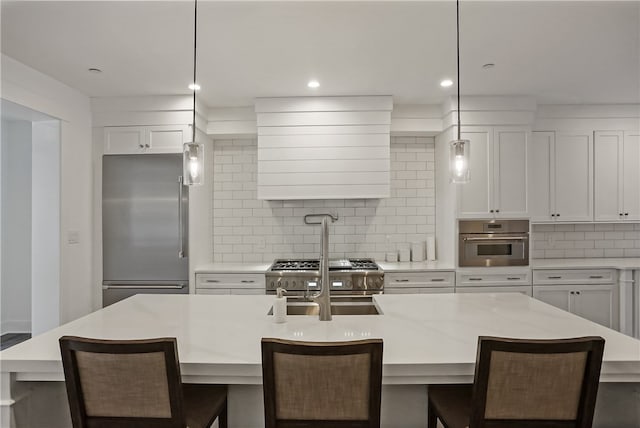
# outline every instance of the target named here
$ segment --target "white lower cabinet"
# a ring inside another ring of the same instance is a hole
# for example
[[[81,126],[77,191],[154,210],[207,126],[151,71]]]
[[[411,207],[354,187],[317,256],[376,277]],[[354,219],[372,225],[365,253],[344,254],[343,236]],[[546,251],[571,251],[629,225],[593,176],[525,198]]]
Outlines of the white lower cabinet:
[[[456,274],[456,293],[521,293],[530,296],[532,295],[531,278],[531,271],[527,268],[487,268],[483,269],[460,269]]]
[[[619,330],[619,290],[614,270],[552,270],[546,271],[542,270],[534,272],[533,297],[554,306],[615,330]]]
[[[204,273],[202,274],[196,274],[196,294],[221,295],[227,294],[238,295],[254,295],[265,294],[265,278],[264,274],[226,273]]]
[[[454,293],[455,272],[451,271],[439,271],[437,272],[421,272],[399,273],[385,273],[384,284],[384,294],[416,294],[439,293]]]

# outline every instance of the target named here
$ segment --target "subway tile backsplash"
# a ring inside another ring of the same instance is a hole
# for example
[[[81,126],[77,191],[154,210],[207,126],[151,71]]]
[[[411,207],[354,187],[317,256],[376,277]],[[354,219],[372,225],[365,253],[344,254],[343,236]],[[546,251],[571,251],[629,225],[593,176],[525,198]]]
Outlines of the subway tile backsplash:
[[[213,205],[212,210],[213,238],[212,259],[216,262],[269,262],[276,258],[318,258],[320,250],[320,226],[305,225],[303,219],[305,214],[326,212],[339,215],[339,220],[330,226],[330,253],[332,257],[371,257],[383,261],[386,252],[395,251],[417,240],[425,241],[428,235],[435,233],[435,180],[434,139],[427,137],[392,137],[391,142],[391,197],[384,199],[277,201],[256,200],[257,144],[255,139],[229,140],[214,140],[213,161]]]
[[[532,258],[607,258],[640,257],[640,223],[622,223],[612,224],[597,223],[593,224],[540,224],[532,226]]]

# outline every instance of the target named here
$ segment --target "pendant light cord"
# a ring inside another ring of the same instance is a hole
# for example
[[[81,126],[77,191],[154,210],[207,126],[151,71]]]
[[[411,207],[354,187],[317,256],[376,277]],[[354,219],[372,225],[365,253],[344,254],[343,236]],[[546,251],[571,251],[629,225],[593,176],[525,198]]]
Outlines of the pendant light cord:
[[[460,108],[460,43],[459,14],[459,0],[456,0],[456,17],[457,55],[457,112],[458,134],[458,140],[461,140],[461,131]]]
[[[197,0],[194,0],[194,38],[193,61],[193,86],[194,84],[193,93],[193,105],[192,128],[192,142],[196,142],[196,84],[197,56]]]

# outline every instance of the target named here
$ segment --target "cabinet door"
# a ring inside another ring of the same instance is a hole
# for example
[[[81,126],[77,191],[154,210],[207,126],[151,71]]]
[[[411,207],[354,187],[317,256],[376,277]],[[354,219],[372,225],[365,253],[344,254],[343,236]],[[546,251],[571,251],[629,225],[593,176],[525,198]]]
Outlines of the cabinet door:
[[[593,167],[592,161],[593,155],[592,134],[562,133],[557,133],[555,145],[555,160],[553,182],[555,189],[555,207],[556,221],[592,221],[593,202],[592,191]]]
[[[619,325],[619,312],[618,307],[619,301],[616,285],[600,285],[596,286],[573,287],[572,298],[571,312],[579,316],[607,327],[617,330]]]
[[[551,205],[554,198],[554,190],[551,186],[552,169],[551,168],[555,138],[555,132],[532,132],[532,143],[531,158],[529,164],[531,172],[530,213],[532,222],[553,220],[556,217],[551,217],[551,213],[555,213],[555,207]]]
[[[568,288],[561,286],[533,286],[533,297],[539,300],[561,309],[566,311],[570,311],[570,291]]]
[[[470,182],[465,184],[458,185],[459,191],[459,205],[458,216],[462,218],[473,218],[490,216],[489,210],[492,209],[490,199],[490,181],[494,178],[489,173],[491,169],[493,161],[490,157],[490,147],[492,136],[492,128],[475,128],[472,130],[466,130],[461,133],[461,137],[470,141]]]
[[[622,158],[622,132],[609,132],[599,131],[595,133],[594,146],[594,215],[596,221],[618,221],[623,219],[622,212],[622,188],[621,184],[622,172],[620,167]]]
[[[181,125],[170,125],[166,126],[150,126],[146,128],[148,149],[147,153],[181,153],[183,150],[183,144],[191,139],[189,133],[190,127]]]
[[[528,191],[528,170],[527,166],[528,150],[528,130],[495,128],[492,147],[493,151],[493,206],[489,209],[494,209],[497,217],[513,218],[518,217],[528,217],[527,197]]]
[[[623,208],[625,220],[640,221],[640,133],[636,132],[624,132],[623,163]]]
[[[145,149],[144,127],[104,127],[104,154],[133,154],[144,153]]]
[[[422,287],[414,287],[392,288],[385,288],[384,294],[441,294],[454,293],[454,287],[428,287],[424,286]]]

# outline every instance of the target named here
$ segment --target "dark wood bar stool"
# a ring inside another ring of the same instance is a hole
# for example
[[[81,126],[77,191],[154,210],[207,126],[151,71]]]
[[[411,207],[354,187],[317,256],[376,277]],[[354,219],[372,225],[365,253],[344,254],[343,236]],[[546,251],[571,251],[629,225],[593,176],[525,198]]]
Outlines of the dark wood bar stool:
[[[332,428],[380,428],[380,416],[383,341],[379,339],[345,342],[300,342],[264,338],[262,342],[262,364],[266,428],[311,428],[315,427]]]
[[[175,337],[144,340],[111,341],[65,336],[59,339],[73,428],[207,428],[218,418],[220,428],[227,428],[227,386],[196,384],[182,384]]]
[[[531,340],[479,337],[474,381],[474,385],[430,385],[428,389],[428,428],[436,428],[437,419],[447,428],[587,428],[592,426],[593,417],[604,347],[604,339],[600,337],[590,337],[556,340]]]

